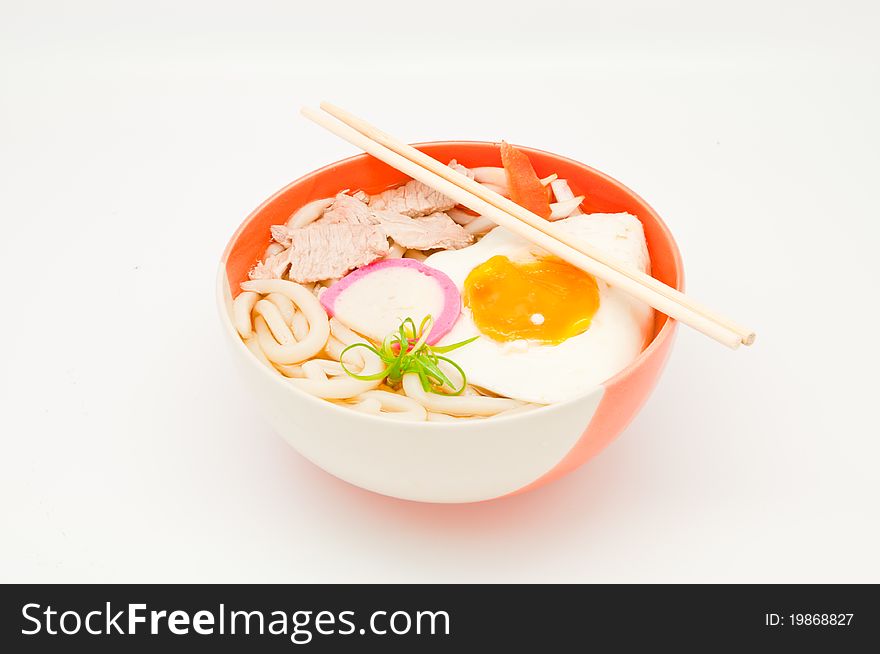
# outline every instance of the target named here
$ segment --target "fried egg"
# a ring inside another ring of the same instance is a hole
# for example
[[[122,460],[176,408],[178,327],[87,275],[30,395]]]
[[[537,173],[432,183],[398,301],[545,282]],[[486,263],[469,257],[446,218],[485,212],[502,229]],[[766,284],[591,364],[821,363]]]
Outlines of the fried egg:
[[[653,314],[652,308],[550,254],[508,230],[497,226],[477,243],[464,249],[438,252],[428,257],[424,263],[445,273],[457,285],[462,297],[462,312],[452,329],[437,345],[450,344],[476,337],[475,341],[449,354],[466,372],[469,383],[506,397],[543,404],[566,400],[599,385],[622,370],[637,357],[652,334]],[[627,266],[649,273],[650,263],[641,221],[628,213],[579,215],[555,222],[557,228],[589,244]]]

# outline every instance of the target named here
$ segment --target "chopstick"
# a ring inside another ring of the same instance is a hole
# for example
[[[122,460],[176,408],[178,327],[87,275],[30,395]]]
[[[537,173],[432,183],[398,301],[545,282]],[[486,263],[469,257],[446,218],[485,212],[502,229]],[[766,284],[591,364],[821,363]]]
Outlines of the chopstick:
[[[750,345],[756,340],[754,332],[715,312],[655,278],[638,270],[621,266],[602,252],[582,240],[563,232],[555,225],[486,187],[445,165],[411,146],[391,136],[372,125],[341,108],[325,101],[319,107],[364,135],[472,193],[548,235],[573,247],[588,256],[620,272],[635,281],[681,304],[738,334],[741,344]]]
[[[622,266],[588,244],[565,233],[556,226],[412,147],[388,135],[342,109],[325,102],[320,107],[341,121],[334,120],[324,113],[305,107],[300,111],[304,116],[405,174],[429,186],[555,255],[650,305],[655,309],[734,349],[742,344],[751,345],[755,338],[755,333],[719,315],[649,275]]]

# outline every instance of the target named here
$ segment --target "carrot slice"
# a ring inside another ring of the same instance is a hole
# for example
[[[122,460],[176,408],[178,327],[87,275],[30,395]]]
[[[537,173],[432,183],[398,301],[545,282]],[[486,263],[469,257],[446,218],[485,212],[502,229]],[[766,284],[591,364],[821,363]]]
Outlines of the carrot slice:
[[[505,170],[508,184],[508,191],[512,200],[521,206],[546,219],[551,215],[547,190],[541,183],[527,155],[502,140],[501,149],[502,164]]]

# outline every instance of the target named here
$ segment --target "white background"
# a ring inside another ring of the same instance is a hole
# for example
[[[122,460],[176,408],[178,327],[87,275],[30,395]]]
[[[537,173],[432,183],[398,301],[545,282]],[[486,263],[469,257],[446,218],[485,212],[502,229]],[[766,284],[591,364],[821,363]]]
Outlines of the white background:
[[[54,3],[1,1],[0,16],[0,272],[3,282],[0,376],[0,581],[715,581],[880,581],[877,307],[879,53],[875,2],[506,2],[354,2]],[[758,330],[757,345],[734,353],[684,328],[657,391],[629,429],[604,453],[571,475],[534,493],[474,506],[430,506],[388,499],[347,485],[313,467],[270,431],[237,380],[218,327],[213,288],[217,262],[229,236],[257,203],[294,178],[355,151],[297,115],[299,106],[332,99],[409,140],[504,138],[577,158],[613,175],[643,195],[669,223],[683,251],[690,293]]]

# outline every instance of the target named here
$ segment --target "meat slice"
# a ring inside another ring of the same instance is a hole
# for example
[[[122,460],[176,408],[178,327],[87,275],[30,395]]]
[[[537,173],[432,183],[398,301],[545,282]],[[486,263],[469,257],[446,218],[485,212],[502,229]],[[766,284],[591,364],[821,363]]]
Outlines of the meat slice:
[[[316,224],[339,224],[368,225],[372,224],[371,214],[370,209],[364,201],[343,192],[338,194],[333,203],[316,222]]]
[[[417,180],[412,180],[401,186],[386,190],[379,194],[371,196],[369,206],[375,211],[393,211],[411,217],[424,216],[453,208],[457,202]]]
[[[258,263],[249,273],[249,279],[288,279],[301,283],[312,282],[341,277],[352,269],[365,265],[390,253],[385,231],[375,225],[337,223],[323,224],[315,223],[306,227],[297,229],[286,229],[285,238],[287,249]],[[273,238],[275,233],[273,225]]]
[[[286,253],[289,264],[288,278],[299,283],[311,282],[340,277],[353,269],[367,264],[388,254],[389,246],[384,232],[376,225],[359,225],[339,223],[333,224],[316,224],[291,232],[291,246],[282,255]]]
[[[473,242],[473,236],[456,223],[444,213],[436,212],[429,215],[413,218],[406,216],[394,211],[374,211],[374,216],[379,222],[379,226],[387,236],[391,238],[398,244],[408,249],[419,250],[426,250],[438,248],[447,249],[459,249]]]
[[[286,278],[286,272],[290,265],[288,257],[288,250],[284,250],[274,255],[269,257],[264,261],[260,261],[253,267],[249,273],[249,278],[253,280],[270,279],[282,279]]]
[[[458,163],[456,159],[452,159],[447,166],[454,170],[468,177],[473,180],[475,177],[475,173],[470,169],[461,164]]]
[[[291,234],[298,228],[292,228],[282,224],[283,225],[274,225],[270,226],[270,231],[272,239],[285,247],[289,247],[292,239]]]
[[[248,274],[251,279],[287,278],[300,283],[312,282],[341,277],[351,270],[390,254],[389,237],[403,248],[416,250],[457,249],[473,243],[473,237],[441,211],[455,207],[455,201],[413,179],[406,184],[372,197],[360,191],[350,195],[345,192],[338,193],[332,203],[318,220],[304,227],[291,227],[287,225],[273,225],[270,229],[273,241],[283,246],[285,250],[258,263]],[[453,160],[449,166],[469,176],[474,174]]]

